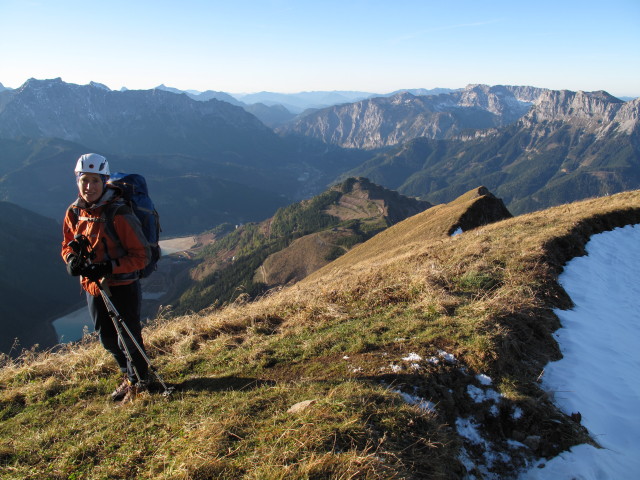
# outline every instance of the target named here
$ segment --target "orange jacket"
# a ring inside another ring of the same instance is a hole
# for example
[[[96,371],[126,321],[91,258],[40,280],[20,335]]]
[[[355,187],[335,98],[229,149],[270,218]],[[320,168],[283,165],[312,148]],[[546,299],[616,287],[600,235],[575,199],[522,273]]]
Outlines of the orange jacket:
[[[121,203],[114,190],[107,188],[97,204],[89,206],[79,197],[67,210],[63,225],[63,238],[61,255],[65,262],[73,251],[68,244],[79,234],[87,237],[95,256],[90,263],[97,263],[111,261],[112,267],[112,273],[107,279],[107,286],[130,284],[138,279],[137,272],[142,269],[149,263],[151,256],[149,245],[142,231],[139,220],[131,210],[125,205],[117,211],[113,218],[113,226],[119,240],[120,244],[107,233],[105,211],[107,205],[113,203]],[[95,297],[101,294],[98,286],[85,277],[81,277],[82,288]]]

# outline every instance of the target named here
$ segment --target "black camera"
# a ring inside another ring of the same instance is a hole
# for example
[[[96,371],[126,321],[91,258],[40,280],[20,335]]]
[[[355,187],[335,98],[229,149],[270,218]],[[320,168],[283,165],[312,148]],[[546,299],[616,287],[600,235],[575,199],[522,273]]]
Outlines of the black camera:
[[[79,259],[84,265],[94,258],[95,254],[92,250],[89,240],[85,235],[75,235],[73,240],[67,244],[73,251],[77,255]]]

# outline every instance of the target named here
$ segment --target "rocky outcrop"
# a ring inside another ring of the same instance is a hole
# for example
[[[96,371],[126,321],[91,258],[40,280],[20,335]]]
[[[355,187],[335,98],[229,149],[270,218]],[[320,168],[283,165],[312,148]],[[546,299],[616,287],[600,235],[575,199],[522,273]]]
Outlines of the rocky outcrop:
[[[432,206],[429,202],[402,195],[395,191],[383,187],[372,182],[366,178],[360,177],[356,178],[349,178],[342,183],[333,187],[334,190],[340,190],[342,194],[338,202],[327,210],[329,214],[344,220],[349,220],[358,218],[383,217],[388,224],[394,224],[418,213]]]
[[[455,224],[451,228],[448,234],[452,234],[457,231],[468,231],[483,225],[513,217],[502,200],[494,195],[484,186],[481,186],[456,199],[452,204],[467,204],[468,206],[459,217]]]

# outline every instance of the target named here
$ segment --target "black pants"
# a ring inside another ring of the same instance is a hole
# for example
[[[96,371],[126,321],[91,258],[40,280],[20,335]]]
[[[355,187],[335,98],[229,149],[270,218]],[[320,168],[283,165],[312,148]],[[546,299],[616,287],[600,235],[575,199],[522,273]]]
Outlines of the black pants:
[[[148,375],[148,366],[146,361],[130,338],[125,329],[121,328],[125,343],[132,360],[130,363],[127,357],[125,347],[119,340],[116,329],[103,300],[102,295],[95,297],[87,293],[87,302],[90,314],[94,323],[94,327],[104,348],[112,354],[122,372],[128,375],[129,379],[134,383],[138,381],[138,374],[141,379],[146,380]],[[140,320],[141,292],[140,283],[136,281],[127,285],[109,287],[111,292],[111,300],[123,320],[140,346],[144,349],[141,332],[142,328]]]

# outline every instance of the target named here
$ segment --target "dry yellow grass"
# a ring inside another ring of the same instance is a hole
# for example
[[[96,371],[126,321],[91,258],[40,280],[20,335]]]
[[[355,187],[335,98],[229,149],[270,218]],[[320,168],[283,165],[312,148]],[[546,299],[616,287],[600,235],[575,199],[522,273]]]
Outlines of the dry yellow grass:
[[[113,409],[103,400],[116,376],[113,363],[94,340],[50,352],[26,354],[19,360],[4,359],[0,374],[0,472],[5,478],[110,478],[131,475],[141,478],[377,478],[460,478],[464,472],[457,458],[459,441],[447,426],[473,408],[463,391],[471,377],[458,367],[490,374],[503,394],[525,411],[525,420],[516,428],[543,437],[541,454],[551,454],[587,438],[583,430],[555,410],[537,387],[536,378],[547,361],[560,355],[551,334],[559,325],[552,309],[572,304],[556,280],[565,262],[582,253],[590,235],[622,225],[640,223],[640,191],[634,191],[562,206],[491,224],[453,237],[447,236],[456,220],[478,198],[474,196],[434,208],[395,225],[294,286],[273,291],[258,300],[176,318],[161,318],[144,330],[150,354],[165,377],[180,388],[168,404],[152,395],[125,409]],[[422,363],[420,372],[389,370],[390,359],[415,351],[425,358],[442,350],[456,355],[457,365]],[[404,403],[394,389],[410,384],[423,396],[439,404],[437,415]],[[286,414],[291,404],[315,398],[319,401],[299,415]]]
[[[336,242],[343,238],[353,235],[349,230],[336,228],[307,235],[295,240],[286,248],[269,256],[255,273],[254,281],[263,283],[268,286],[283,285],[296,282],[329,263],[328,257],[334,248],[340,248],[346,252],[347,247],[339,247]]]

